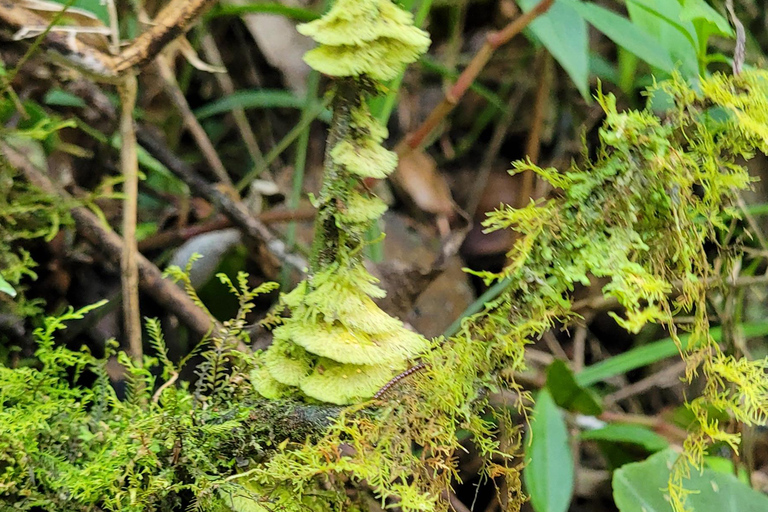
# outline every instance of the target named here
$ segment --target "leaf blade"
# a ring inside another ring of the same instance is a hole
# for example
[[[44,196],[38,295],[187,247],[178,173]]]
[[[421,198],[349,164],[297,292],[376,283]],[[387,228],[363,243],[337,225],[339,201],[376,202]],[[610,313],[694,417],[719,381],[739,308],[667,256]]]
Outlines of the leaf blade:
[[[532,416],[529,441],[526,445],[526,457],[527,465],[523,473],[524,481],[535,512],[566,512],[570,504],[573,487],[574,475],[573,459],[568,442],[568,434],[565,422],[560,411],[548,390],[544,389],[538,395]]]
[[[545,47],[568,74],[584,98],[590,99],[588,83],[589,77],[589,52],[587,26],[585,21],[582,17],[572,6],[562,2],[555,2],[546,13],[535,19],[529,26],[529,30]],[[527,12],[540,2],[538,0],[516,0],[523,11]]]
[[[679,455],[670,448],[652,456],[642,462],[627,464],[615,471],[612,483],[614,500],[620,512],[668,512],[672,508],[664,495],[670,473],[670,468]],[[732,475],[705,469],[700,473],[692,470],[690,478],[685,481],[685,488],[694,492],[688,496],[688,506],[691,510],[702,511],[733,512],[761,512],[768,509],[768,497],[752,489]]]
[[[675,66],[668,51],[647,33],[634,24],[630,20],[599,5],[571,0],[565,0],[590,24],[615,43],[655,68],[671,73]]]

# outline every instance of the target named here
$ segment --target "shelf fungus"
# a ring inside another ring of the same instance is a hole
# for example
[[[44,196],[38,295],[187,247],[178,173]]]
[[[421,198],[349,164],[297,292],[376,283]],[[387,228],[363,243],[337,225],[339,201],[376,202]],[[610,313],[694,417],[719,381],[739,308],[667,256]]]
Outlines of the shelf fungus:
[[[319,45],[304,57],[310,66],[334,79],[331,92],[333,115],[329,137],[323,186],[315,201],[318,211],[308,278],[281,299],[290,313],[274,331],[274,342],[261,358],[261,367],[252,374],[257,391],[268,399],[293,395],[336,404],[349,404],[370,398],[393,377],[408,366],[407,362],[427,349],[430,343],[422,336],[407,329],[402,322],[381,310],[373,300],[384,296],[384,292],[364,266],[362,252],[366,242],[366,234],[386,210],[386,205],[363,185],[363,179],[385,179],[397,167],[397,155],[382,145],[388,134],[386,128],[374,118],[368,107],[368,99],[382,90],[381,82],[394,78],[426,51],[430,42],[427,34],[414,26],[412,16],[388,0],[338,0],[330,11],[320,19],[300,26],[300,32],[315,39]]]

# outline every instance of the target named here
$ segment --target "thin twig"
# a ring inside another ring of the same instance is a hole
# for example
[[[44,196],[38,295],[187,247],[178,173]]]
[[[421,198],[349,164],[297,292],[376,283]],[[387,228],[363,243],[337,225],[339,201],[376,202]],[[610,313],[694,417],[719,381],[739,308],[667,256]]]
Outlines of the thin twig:
[[[573,372],[580,372],[584,367],[586,347],[586,340],[588,332],[588,329],[586,325],[579,325],[577,328],[573,338]],[[585,324],[587,324],[592,315],[588,313],[584,319]]]
[[[118,88],[121,104],[120,124],[121,146],[120,156],[123,179],[124,200],[123,205],[123,233],[124,242],[121,263],[124,326],[129,353],[139,366],[143,358],[141,331],[141,320],[139,307],[138,272],[136,257],[138,252],[136,234],[136,228],[138,209],[138,158],[136,136],[133,114],[137,93],[137,78],[129,73]]]
[[[154,19],[149,29],[136,38],[115,60],[115,69],[116,73],[122,73],[132,68],[142,67],[152,61],[168,43],[185,33],[198,18],[202,14],[216,2],[216,0],[171,0]]]
[[[733,62],[732,66],[734,75],[737,75],[741,73],[744,64],[746,51],[746,39],[745,30],[742,23],[738,18],[734,10],[733,4],[733,0],[726,0],[725,5],[732,23],[734,25],[736,33],[736,44],[734,52]]]
[[[111,43],[110,51],[115,55],[119,53],[120,49],[119,24],[117,9],[115,4],[115,0],[106,0],[106,5],[109,17],[109,24]]]
[[[565,361],[569,361],[570,359],[555,336],[550,329],[542,334],[542,339],[547,346],[553,356],[557,358]]]
[[[264,223],[253,217],[241,201],[236,200],[209,183],[201,177],[167,148],[158,137],[144,129],[139,129],[138,138],[143,148],[185,182],[195,194],[204,198],[219,208],[221,212],[225,215],[255,243],[257,254],[265,272],[268,276],[275,277],[281,262],[285,262],[303,272],[308,265],[306,259],[296,254],[289,252],[284,242],[271,233]]]
[[[186,241],[195,236],[213,231],[229,228],[233,226],[232,221],[223,214],[210,221],[189,226],[180,227],[160,232],[146,238],[139,242],[139,248],[141,252],[169,247]],[[312,221],[315,217],[317,211],[313,208],[303,208],[294,210],[270,210],[257,215],[258,220],[268,225],[279,223],[302,221]]]
[[[151,27],[133,41],[117,56],[110,55],[68,34],[49,31],[45,32],[30,48],[30,55],[39,44],[51,52],[69,66],[78,69],[99,81],[120,84],[123,75],[130,70],[145,66],[153,60],[167,44],[186,32],[195,20],[213,4],[216,0],[173,0],[162,9],[153,21]],[[51,22],[13,2],[0,2],[0,32],[11,36],[28,26],[52,26],[63,11]]]
[[[765,238],[761,229],[754,217],[750,212],[741,194],[737,194],[736,198],[739,207],[743,215],[751,229],[750,233],[756,238],[764,250],[768,251],[768,242]]]
[[[491,139],[480,166],[479,171],[473,183],[470,195],[465,210],[471,215],[475,215],[476,211],[481,200],[491,172],[495,161],[505,140],[510,126],[524,98],[526,91],[525,87],[518,87],[510,96],[505,109],[497,123],[494,129]]]
[[[298,123],[269,151],[260,164],[256,165],[238,181],[236,187],[239,192],[243,192],[247,186],[263,172],[267,170],[270,164],[293,143],[322,112],[326,108],[329,103],[329,98],[324,101],[316,103],[313,107],[303,111]]]
[[[256,137],[251,127],[244,109],[241,107],[234,107],[231,112],[247,150],[256,167],[267,167],[264,164],[264,156],[261,150]],[[210,33],[206,32],[201,39],[201,48],[206,59],[213,65],[224,68],[224,63],[220,52],[213,37]],[[225,96],[233,94],[236,90],[233,82],[229,74],[225,72],[213,74]]]
[[[679,378],[685,371],[688,363],[684,361],[679,361],[671,366],[667,367],[632,384],[621,388],[604,398],[604,403],[608,406],[620,401],[639,395],[655,387],[667,387],[676,382],[680,382]]]
[[[684,429],[677,426],[666,421],[660,417],[650,417],[638,414],[630,414],[608,411],[606,411],[598,416],[598,419],[610,423],[623,423],[644,426],[650,428],[659,434],[673,441],[681,442],[688,437],[688,432]]]
[[[551,88],[552,74],[552,60],[551,55],[547,52],[542,50],[537,56],[536,61],[536,66],[539,78],[536,90],[533,112],[533,118],[526,143],[526,155],[530,161],[536,164],[539,160],[541,141],[541,137]]]
[[[533,118],[526,143],[526,156],[532,163],[537,164],[539,160],[541,145],[541,136],[543,129],[550,92],[552,72],[552,58],[548,52],[543,51],[536,57],[539,74],[538,86],[536,90],[533,113]],[[533,171],[528,170],[523,173],[521,187],[518,197],[518,207],[524,207],[534,196],[536,176]]]
[[[176,382],[179,377],[179,373],[174,371],[170,378],[157,389],[152,398],[152,403],[154,404],[158,403],[163,391],[171,386]]]
[[[469,508],[461,502],[454,492],[446,491],[447,496],[451,507],[455,512],[472,512]]]
[[[454,84],[445,95],[443,101],[435,107],[418,129],[410,134],[396,146],[396,151],[401,157],[420,146],[432,132],[453,109],[458,103],[490,59],[496,49],[505,44],[527,27],[535,19],[546,12],[553,4],[555,0],[542,0],[534,8],[517,18],[500,31],[488,35],[485,44],[475,55]]]
[[[155,60],[158,71],[164,82],[166,92],[176,107],[182,118],[184,125],[192,136],[217,180],[231,187],[234,186],[229,175],[212,142],[192,111],[186,98],[179,86],[174,73],[165,57],[161,56]]]

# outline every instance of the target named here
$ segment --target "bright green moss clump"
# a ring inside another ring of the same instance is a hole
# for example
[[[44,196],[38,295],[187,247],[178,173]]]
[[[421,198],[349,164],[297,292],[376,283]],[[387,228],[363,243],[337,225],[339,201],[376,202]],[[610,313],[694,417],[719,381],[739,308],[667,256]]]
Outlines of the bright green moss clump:
[[[307,62],[317,70],[335,78],[332,128],[328,143],[325,183],[317,200],[318,216],[309,278],[282,299],[292,314],[273,330],[274,342],[264,355],[262,367],[253,374],[257,390],[266,398],[278,398],[296,393],[324,402],[347,404],[369,398],[395,375],[406,368],[408,360],[426,349],[429,344],[425,338],[406,329],[400,321],[381,310],[372,299],[384,297],[384,292],[364,267],[361,253],[367,231],[386,209],[386,205],[362,185],[361,180],[386,178],[397,166],[396,154],[381,146],[388,132],[369,112],[366,99],[378,90],[376,81],[392,79],[429,46],[428,35],[412,25],[412,16],[388,0],[339,0],[323,18],[299,27],[301,32],[314,38],[321,45],[306,55]]]

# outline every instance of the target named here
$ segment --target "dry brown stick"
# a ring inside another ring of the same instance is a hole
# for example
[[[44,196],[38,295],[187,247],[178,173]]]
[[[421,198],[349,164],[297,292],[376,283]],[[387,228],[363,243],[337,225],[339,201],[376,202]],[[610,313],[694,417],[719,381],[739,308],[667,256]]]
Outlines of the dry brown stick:
[[[234,191],[234,186],[224,165],[205,131],[193,113],[184,94],[181,90],[169,63],[162,55],[155,60],[160,76],[164,79],[165,90],[181,115],[183,123],[193,138],[215,176],[221,182],[230,186]]]
[[[271,233],[264,223],[253,217],[244,205],[239,201],[232,198],[203,179],[184,162],[166,148],[158,138],[141,127],[138,131],[138,138],[143,148],[185,182],[192,190],[196,194],[206,199],[213,204],[252,240],[256,243],[256,248],[265,271],[271,277],[275,277],[277,269],[282,261],[303,272],[308,265],[306,259],[298,255],[289,252],[284,242]]]
[[[715,286],[721,284],[739,288],[757,285],[768,285],[768,272],[755,276],[740,276],[734,279],[728,280],[721,277],[711,277],[703,281],[706,286]],[[619,305],[618,300],[612,296],[599,295],[574,302],[571,310],[578,312],[586,309],[594,311],[601,311],[605,309],[611,308]],[[672,283],[674,290],[678,291],[682,287],[682,282],[678,281]]]
[[[590,313],[584,315],[585,325],[579,325],[573,338],[573,350],[574,354],[573,359],[573,372],[579,372],[583,369],[585,360],[586,342],[588,331],[587,325],[590,321],[592,316]]]
[[[90,46],[77,39],[72,39],[69,34],[51,31],[44,35],[42,46],[62,58],[70,65],[102,80],[114,83],[119,78],[114,68],[114,57]],[[11,40],[16,33],[28,26],[46,26],[50,23],[45,19],[13,2],[0,2],[0,36]]]
[[[222,329],[221,325],[215,322],[184,293],[177,285],[162,277],[162,272],[151,262],[139,254],[137,260],[140,287],[159,304],[175,315],[194,332],[201,336]],[[124,243],[120,236],[103,223],[94,213],[84,207],[75,207],[71,211],[78,233],[101,251],[104,255],[113,260],[119,260],[124,249]],[[22,172],[27,179],[45,192],[68,201],[72,201],[72,197],[53,183],[45,173],[34,166],[26,157],[0,140],[0,148],[11,164]]]
[[[121,148],[120,153],[124,195],[123,206],[123,248],[121,260],[123,310],[124,326],[128,352],[137,364],[141,365],[143,354],[141,330],[141,319],[139,305],[139,273],[137,263],[138,250],[136,236],[136,227],[138,211],[138,163],[136,135],[133,115],[137,94],[137,78],[129,73],[123,78],[123,82],[118,87],[121,105],[120,122]]]
[[[675,382],[680,382],[679,377],[685,372],[687,365],[687,361],[678,361],[678,362],[634,383],[619,389],[615,392],[604,397],[604,403],[608,406],[612,405],[617,402],[643,393],[655,387],[663,387]]]
[[[266,167],[264,164],[264,156],[259,145],[256,137],[249,123],[245,110],[241,107],[236,107],[231,110],[232,115],[255,167]],[[201,47],[205,57],[212,65],[224,67],[223,59],[214,39],[211,34],[206,32],[201,39]],[[229,74],[225,73],[215,73],[214,75],[222,91],[226,95],[230,95],[236,92],[235,86]]]
[[[553,356],[564,361],[570,361],[570,359],[560,343],[552,331],[549,330],[542,334],[542,339]]]
[[[157,233],[139,242],[139,250],[143,252],[149,250],[164,248],[174,244],[181,243],[197,235],[230,227],[233,225],[230,219],[225,216],[221,215],[208,222],[168,230]],[[309,221],[315,218],[316,211],[313,207],[294,210],[271,210],[260,214],[256,217],[265,224],[299,221]]]
[[[599,419],[608,423],[623,423],[644,426],[650,428],[659,434],[672,441],[681,442],[688,437],[688,432],[684,429],[677,426],[666,421],[660,417],[653,417],[637,414],[631,414],[609,411],[605,411],[598,416]]]
[[[447,497],[451,507],[454,512],[471,512],[469,508],[461,502],[454,492],[449,491],[445,491],[443,495],[444,500]]]
[[[119,83],[123,74],[134,68],[139,68],[151,62],[166,45],[187,31],[193,22],[216,1],[214,0],[172,0],[154,19],[151,28],[132,41],[118,56],[112,56],[64,33],[50,32],[45,35],[43,46],[63,59],[67,65],[74,67],[103,82]],[[0,2],[0,35],[10,39],[20,30],[29,26],[48,26],[47,20],[13,2]]]
[[[538,163],[540,152],[541,138],[551,86],[552,70],[552,59],[549,53],[542,50],[536,58],[537,69],[539,77],[534,103],[533,114],[533,119],[526,143],[526,156],[534,163]]]
[[[115,60],[115,71],[120,74],[134,67],[141,67],[151,62],[167,44],[184,34],[197,19],[201,15],[217,1],[215,0],[172,0],[154,19],[150,28],[135,39]]]
[[[541,136],[550,92],[552,71],[552,59],[548,52],[542,51],[537,57],[539,76],[538,86],[535,97],[532,122],[526,143],[526,154],[531,163],[538,164],[541,146]],[[535,174],[530,169],[523,173],[521,189],[518,198],[518,207],[526,206],[534,194]]]
[[[227,228],[231,226],[231,221],[227,218],[223,216],[218,216],[210,221],[189,226],[186,226],[159,232],[144,239],[138,243],[138,247],[141,252],[158,249],[162,249],[185,241],[195,236],[202,234]]]
[[[546,12],[553,4],[555,0],[542,0],[534,8],[517,18],[500,31],[492,33],[487,37],[484,45],[475,55],[454,84],[445,95],[443,101],[431,111],[427,118],[418,129],[407,136],[396,147],[397,154],[402,156],[419,147],[448,114],[452,111],[489,61],[495,50],[509,41],[523,30],[535,19]]]
[[[737,194],[736,198],[739,207],[743,215],[752,230],[749,233],[757,239],[763,249],[768,251],[768,242],[763,234],[762,230],[752,214],[750,213],[744,200],[742,194]]]
[[[495,161],[498,156],[513,120],[524,98],[526,91],[525,87],[520,86],[511,95],[501,116],[496,125],[473,184],[466,207],[466,211],[471,215],[475,215],[481,200]]]

